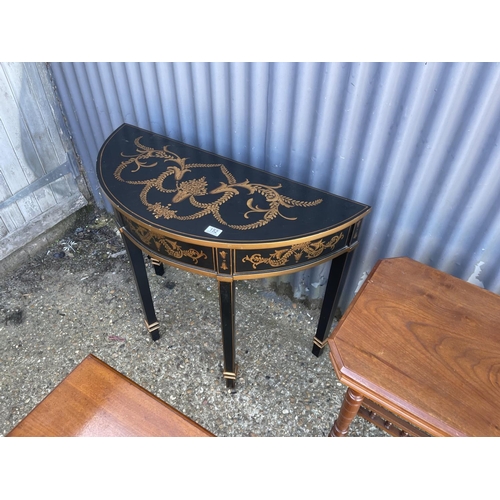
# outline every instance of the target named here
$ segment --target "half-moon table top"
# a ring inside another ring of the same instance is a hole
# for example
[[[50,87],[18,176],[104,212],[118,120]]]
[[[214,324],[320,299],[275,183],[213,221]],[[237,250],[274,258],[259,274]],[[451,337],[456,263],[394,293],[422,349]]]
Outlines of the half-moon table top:
[[[193,242],[225,248],[258,248],[278,243],[298,243],[328,236],[354,224],[370,211],[370,206],[317,189],[158,134],[124,123],[113,132],[103,145],[97,158],[97,175],[104,193],[116,209],[129,218],[161,234],[186,242]]]

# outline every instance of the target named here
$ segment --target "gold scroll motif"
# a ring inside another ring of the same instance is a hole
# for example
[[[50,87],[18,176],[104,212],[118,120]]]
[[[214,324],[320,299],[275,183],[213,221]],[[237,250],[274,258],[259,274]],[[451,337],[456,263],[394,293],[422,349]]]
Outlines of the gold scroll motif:
[[[169,256],[179,259],[186,257],[191,258],[195,264],[198,264],[198,260],[202,258],[207,259],[206,255],[203,251],[199,251],[192,248],[187,250],[183,250],[176,241],[163,237],[159,237],[146,228],[135,224],[128,220],[127,221],[135,235],[136,234],[144,244],[150,246],[152,241],[159,252],[163,248]]]
[[[220,268],[225,271],[229,269],[226,262],[226,258],[228,255],[229,254],[225,251],[220,251],[219,253],[222,258],[223,259]]]
[[[323,239],[312,242],[306,242],[294,245],[287,249],[278,249],[267,258],[264,257],[260,254],[254,254],[250,256],[245,256],[242,260],[242,262],[249,261],[252,265],[253,269],[256,269],[259,264],[267,264],[273,267],[277,267],[285,265],[293,255],[297,264],[305,252],[307,260],[320,256],[326,249],[333,249],[340,240],[344,238],[344,233],[339,233],[341,234],[333,236],[327,243],[323,243]]]
[[[142,136],[135,139],[138,154],[129,156],[121,152],[122,156],[128,158],[119,165],[114,174],[117,180],[131,184],[140,184],[144,185],[140,195],[141,201],[156,218],[184,220],[194,220],[210,214],[221,224],[234,229],[243,230],[253,229],[266,225],[278,216],[288,220],[298,219],[287,217],[280,212],[280,208],[305,207],[317,206],[323,200],[305,201],[295,200],[277,192],[281,185],[271,186],[249,182],[247,179],[239,183],[223,164],[186,164],[187,158],[181,158],[176,154],[168,150],[168,145],[159,150],[145,146],[140,143]],[[250,209],[242,215],[245,219],[249,219],[249,214],[260,214],[261,218],[255,222],[247,224],[228,224],[222,217],[220,213],[220,207],[232,198],[241,194],[240,190],[248,190],[248,196],[258,193],[263,196],[267,204],[263,209],[254,204],[253,197],[248,198],[246,205]],[[195,179],[182,181],[183,175],[198,168],[219,168],[228,182],[220,182],[219,186],[209,190],[207,181],[204,176]],[[129,167],[134,167],[129,173],[135,173],[142,169],[152,168],[158,165],[158,161],[152,162],[152,158],[164,161],[165,169],[157,178],[145,180],[125,180],[122,176],[123,171]],[[165,205],[159,202],[153,203],[148,202],[148,194],[152,189],[162,193],[172,193],[172,202]],[[187,199],[193,207],[198,210],[188,215],[179,215],[174,205]],[[216,200],[208,203],[200,201],[207,194],[211,195],[218,194],[222,195]],[[172,175],[176,187],[171,189],[165,187],[165,182]]]

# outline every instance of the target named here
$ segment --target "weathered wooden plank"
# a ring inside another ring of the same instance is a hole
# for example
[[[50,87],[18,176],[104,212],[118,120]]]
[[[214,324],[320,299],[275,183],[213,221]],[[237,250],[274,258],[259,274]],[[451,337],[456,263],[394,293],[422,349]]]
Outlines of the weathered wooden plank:
[[[2,219],[2,217],[0,217],[0,239],[2,238],[9,232],[5,224]]]
[[[69,162],[69,155],[75,155],[71,141],[63,126],[57,100],[50,81],[48,70],[43,63],[0,63],[0,203],[11,201],[0,209],[0,260],[19,249],[87,203],[78,187]],[[46,174],[65,164],[67,174],[50,183]]]
[[[27,127],[26,115],[32,123],[37,121],[38,110],[33,105],[33,96],[30,95],[29,88],[22,76],[22,65],[18,63],[1,63],[2,69],[0,73],[0,88],[4,97],[0,105],[2,112],[2,120],[10,141],[17,154],[19,162],[22,167],[28,181],[30,182],[46,174],[34,146],[30,131]]]
[[[43,233],[57,224],[79,209],[87,204],[86,199],[80,193],[69,198],[63,203],[53,206],[51,210],[43,213],[30,221],[22,227],[5,235],[2,239],[0,247],[0,261],[20,248],[21,248]],[[0,211],[0,217],[3,217]]]
[[[3,175],[11,195],[15,193],[29,184],[28,180],[25,175],[21,167],[16,153],[10,141],[4,126],[5,116],[2,112],[2,100],[0,100],[0,170]],[[0,92],[2,92],[1,87]]]
[[[23,227],[27,223],[16,203],[6,208],[0,210],[0,216],[3,220],[9,232],[11,232]],[[2,242],[3,245],[3,239]]]
[[[33,93],[29,80],[22,63],[1,63],[5,74],[4,85],[9,87],[11,98],[6,100],[3,106],[5,114],[2,114],[5,129],[13,148],[16,152],[19,162],[29,183],[41,177],[49,170],[56,168],[59,164],[53,148],[45,136],[44,123],[36,102],[43,97]],[[56,203],[50,187],[44,187],[45,193],[39,198],[35,195],[40,211],[46,211]]]
[[[73,146],[70,140],[63,131],[59,122],[60,112],[52,84],[49,77],[49,73],[45,63],[27,64],[25,62],[24,66],[37,100],[47,137],[51,141],[59,166],[68,161],[68,155],[72,153]],[[59,203],[68,197],[79,192],[78,186],[75,180],[72,176],[68,175],[49,185],[57,203]]]
[[[57,126],[55,112],[52,106],[57,106],[54,94],[47,93],[46,89],[51,87],[45,87],[40,77],[41,72],[46,78],[45,85],[48,85],[47,70],[42,63],[23,63],[24,74],[31,90],[39,110],[40,121],[36,123],[29,123],[28,125],[33,135],[35,146],[37,150],[45,169],[50,171],[67,161],[67,154],[61,138],[63,131]],[[58,204],[73,194],[79,192],[78,187],[74,179],[70,176],[66,176],[50,184],[48,187],[52,192]],[[38,131],[42,131],[43,135],[39,136]],[[49,156],[51,161],[48,163]]]
[[[3,119],[0,119],[0,169],[9,189],[12,194],[21,189],[29,184],[24,172],[19,163],[16,151],[11,143],[3,125]],[[30,220],[38,215],[42,212],[33,195],[31,195],[16,203],[25,220]],[[1,116],[1,104],[0,106],[0,117]]]
[[[62,145],[62,150],[66,154],[61,162],[71,161],[75,166],[75,176],[80,177],[78,170],[78,162],[76,153],[70,132],[67,127],[61,103],[57,96],[57,90],[54,83],[51,78],[51,74],[48,66],[44,63],[36,63],[37,71],[41,84],[47,97],[47,102],[50,107],[52,113],[54,125],[53,126],[56,130]],[[70,189],[74,189],[75,193],[80,191],[78,181],[73,181],[72,177],[68,182]],[[47,115],[45,115],[48,122]]]
[[[10,206],[0,210],[0,216],[2,219],[6,229],[6,233],[11,232],[22,226],[25,222],[25,220],[16,204]],[[0,202],[8,199],[11,197],[12,193],[7,184],[2,171],[2,161],[0,161]]]
[[[12,193],[9,188],[7,184],[3,174],[1,170],[1,160],[0,162],[0,203],[6,200],[12,196]]]
[[[62,118],[61,113],[49,76],[49,72],[44,63],[24,63],[25,70],[28,77],[34,93],[37,97],[37,101],[41,114],[46,132],[54,148],[54,152],[59,165],[69,161],[68,156],[74,155],[73,146],[69,137],[58,121]],[[76,180],[71,176],[67,176],[50,185],[56,200],[59,203],[68,196],[78,193],[79,189]]]
[[[42,122],[43,134],[44,134],[42,148],[49,141],[53,151],[54,164],[60,165],[66,161],[67,152],[61,136],[65,133],[58,126],[54,106],[58,105],[54,95],[46,91],[52,89],[48,76],[48,71],[44,63],[24,63],[23,67],[31,89],[33,94],[36,98],[36,103],[39,109]],[[47,165],[47,171],[51,170],[51,166]],[[45,78],[42,82],[42,76]],[[42,156],[42,163],[44,159]]]

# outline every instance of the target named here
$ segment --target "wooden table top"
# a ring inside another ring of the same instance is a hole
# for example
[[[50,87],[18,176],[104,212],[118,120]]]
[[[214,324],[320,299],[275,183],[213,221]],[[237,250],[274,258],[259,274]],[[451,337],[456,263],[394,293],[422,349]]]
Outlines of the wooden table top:
[[[177,241],[200,243],[228,248],[259,248],[268,244],[295,242],[331,235],[363,218],[370,210],[369,206],[317,189],[158,134],[124,123],[113,132],[103,145],[98,155],[96,169],[98,178],[104,193],[117,210],[139,223],[163,235],[172,237]]]
[[[109,437],[199,437],[214,435],[178,411],[156,397],[94,356],[89,355],[24,419],[6,436],[13,437]]]
[[[328,341],[331,359],[339,380],[364,396],[392,411],[433,435],[442,436],[500,436],[500,296],[407,258],[395,258],[379,261],[348,308]]]

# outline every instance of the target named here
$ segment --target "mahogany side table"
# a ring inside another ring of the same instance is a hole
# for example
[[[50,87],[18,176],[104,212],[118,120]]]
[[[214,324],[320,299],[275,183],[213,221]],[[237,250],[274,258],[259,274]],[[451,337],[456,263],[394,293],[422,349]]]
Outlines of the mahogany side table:
[[[236,374],[234,327],[235,307],[235,280],[260,278],[295,272],[333,259],[313,345],[313,353],[318,356],[325,344],[354,250],[358,243],[358,236],[362,220],[371,211],[369,206],[322,191],[128,124],[123,124],[109,136],[101,148],[97,161],[97,175],[104,194],[110,201],[131,262],[143,308],[147,328],[153,340],[159,339],[159,327],[148,283],[143,253],[149,256],[157,274],[163,274],[163,263],[218,279],[224,362],[223,376],[228,387],[234,387]]]
[[[332,428],[329,436],[345,436],[352,420],[358,414],[395,436],[403,435],[462,436],[500,436],[500,296],[408,258],[394,258],[379,261],[349,306],[328,340],[331,361],[339,380],[348,387],[339,415]]]
[[[212,437],[211,433],[189,418],[115,370],[93,355],[89,355],[31,412],[7,434],[7,437]]]

